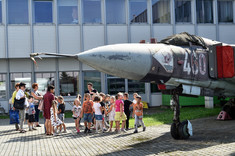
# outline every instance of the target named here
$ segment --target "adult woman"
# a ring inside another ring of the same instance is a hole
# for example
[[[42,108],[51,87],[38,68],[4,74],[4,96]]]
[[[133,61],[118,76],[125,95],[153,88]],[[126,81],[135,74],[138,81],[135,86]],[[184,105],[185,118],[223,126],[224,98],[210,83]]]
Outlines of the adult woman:
[[[52,127],[50,119],[50,110],[52,103],[53,100],[55,100],[55,98],[53,94],[54,92],[54,86],[50,85],[49,84],[47,91],[47,93],[43,96],[44,102],[44,111],[43,113],[45,114],[43,114],[46,120],[45,124],[46,130],[46,134],[48,135],[52,135]]]
[[[14,111],[16,109],[13,107],[16,96],[17,93],[19,89],[19,84],[21,83],[16,83],[15,86],[15,90],[12,95],[12,101],[11,103],[12,105]],[[16,131],[20,130],[19,129],[19,126],[17,122],[15,125]]]
[[[35,126],[37,127],[41,127],[39,124],[39,117],[40,109],[39,111],[38,106],[41,99],[42,101],[43,95],[42,97],[38,91],[38,84],[36,83],[35,82],[32,86],[33,90],[32,90],[31,94],[34,98],[34,104],[36,113],[35,114]]]

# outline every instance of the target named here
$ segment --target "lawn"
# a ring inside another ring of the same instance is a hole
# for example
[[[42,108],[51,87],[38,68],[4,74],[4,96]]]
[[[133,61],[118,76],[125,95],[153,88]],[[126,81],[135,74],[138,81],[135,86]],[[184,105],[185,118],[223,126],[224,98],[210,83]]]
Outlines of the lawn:
[[[203,107],[184,107],[182,108],[181,109],[181,116],[180,114],[181,121],[185,120],[186,119],[190,120],[200,118],[218,115],[218,114],[221,110],[220,106],[213,109],[207,109]],[[154,113],[150,115],[144,115],[144,116],[143,120],[146,126],[155,126],[163,124],[167,124],[172,123],[173,113],[174,112],[170,109],[159,109],[158,113]],[[71,118],[72,116],[72,112],[66,112],[65,117],[67,118]],[[134,123],[134,119],[132,117],[130,120],[130,128],[133,128]],[[0,116],[0,119],[4,119],[9,118],[9,116]]]

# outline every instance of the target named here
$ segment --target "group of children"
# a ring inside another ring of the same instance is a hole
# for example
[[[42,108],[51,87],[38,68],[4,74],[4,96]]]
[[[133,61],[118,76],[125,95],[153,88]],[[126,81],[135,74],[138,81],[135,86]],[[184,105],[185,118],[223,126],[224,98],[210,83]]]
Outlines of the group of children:
[[[66,127],[64,123],[65,111],[65,105],[64,98],[61,96],[59,96],[55,98],[56,99],[52,101],[52,104],[50,110],[51,116],[50,121],[51,119],[51,124],[53,127],[53,134],[56,135],[62,132],[62,126],[64,130],[63,133],[66,133]],[[35,117],[35,113],[34,100],[33,96],[29,95],[27,99],[28,103],[27,107],[26,108],[26,119],[28,124],[29,130],[29,131],[36,130],[35,126],[34,128]]]
[[[128,93],[122,94],[124,93],[119,93],[115,96],[106,95],[103,93],[96,93],[92,94],[86,93],[83,100],[83,104],[81,107],[81,99],[82,99],[80,95],[78,95],[78,98],[74,101],[74,105],[72,110],[73,114],[73,118],[75,119],[75,125],[78,134],[80,131],[80,127],[79,129],[81,119],[83,118],[85,128],[84,133],[92,133],[91,128],[93,123],[94,126],[93,129],[98,133],[99,128],[103,134],[107,129],[109,126],[109,132],[113,132],[112,131],[114,121],[116,125],[115,132],[119,133],[120,132],[126,132],[126,130],[129,130],[129,121],[130,112],[129,108],[133,106],[133,113],[132,117],[135,118],[135,129],[134,133],[137,133],[139,124],[143,127],[144,132],[146,128],[143,121],[143,105],[141,102],[141,97],[136,92],[134,95],[135,100],[131,103],[128,99]],[[120,129],[120,121],[122,124]],[[126,120],[127,122],[128,124],[126,124]]]
[[[74,105],[72,109],[73,114],[72,116],[75,121],[75,126],[78,134],[80,131],[80,122],[83,117],[85,129],[83,133],[92,133],[91,128],[93,124],[93,129],[98,133],[100,129],[102,133],[108,130],[108,132],[112,132],[113,125],[114,121],[116,126],[115,131],[116,133],[122,132],[126,132],[129,128],[130,107],[133,107],[133,113],[132,117],[135,118],[135,129],[134,133],[137,133],[139,124],[143,127],[144,132],[146,128],[143,121],[143,105],[141,102],[141,96],[134,92],[134,98],[133,102],[127,99],[129,97],[128,93],[122,94],[124,93],[119,93],[115,96],[106,95],[103,93],[95,93],[92,95],[87,92],[84,96],[82,107],[81,104],[82,97],[79,95],[74,101]],[[66,127],[64,123],[65,113],[65,104],[63,96],[58,96],[52,102],[50,110],[51,116],[50,120],[53,127],[53,134],[56,135],[62,131],[62,126],[64,130],[63,133],[66,133]],[[29,131],[36,130],[34,126],[35,119],[34,115],[35,113],[34,102],[34,98],[30,95],[28,98],[28,105],[26,109],[26,118],[29,127]],[[122,123],[120,128],[120,122]]]

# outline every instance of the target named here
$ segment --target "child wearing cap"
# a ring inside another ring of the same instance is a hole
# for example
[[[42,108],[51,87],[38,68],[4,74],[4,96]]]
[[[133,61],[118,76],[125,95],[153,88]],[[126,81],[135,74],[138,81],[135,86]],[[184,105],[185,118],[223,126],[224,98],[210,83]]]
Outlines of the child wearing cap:
[[[137,95],[136,98],[136,104],[134,104],[133,109],[133,119],[135,116],[135,129],[134,133],[138,133],[138,123],[140,123],[143,128],[143,132],[144,130],[145,132],[146,128],[142,119],[143,119],[143,104],[141,102],[141,96]]]

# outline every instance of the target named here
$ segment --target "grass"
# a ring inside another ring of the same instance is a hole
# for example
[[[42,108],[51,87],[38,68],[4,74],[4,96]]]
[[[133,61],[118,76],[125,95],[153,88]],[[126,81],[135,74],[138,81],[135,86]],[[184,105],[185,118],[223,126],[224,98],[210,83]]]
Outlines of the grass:
[[[181,121],[188,119],[189,120],[206,117],[218,115],[218,114],[221,110],[220,106],[213,109],[207,109],[203,107],[183,107],[182,109],[181,107],[180,117]],[[174,112],[170,109],[160,109],[160,112],[149,115],[144,115],[144,116],[143,120],[146,126],[157,126],[159,125],[172,123],[173,113]],[[72,116],[72,112],[66,112],[65,115],[66,118],[71,118]],[[130,120],[130,126],[132,129],[134,124],[134,120],[132,117]],[[9,118],[8,114],[3,116],[0,116],[0,119],[5,119]],[[42,113],[40,115],[42,118]]]
[[[207,109],[203,107],[183,107],[185,108],[181,108],[180,115],[181,122],[182,121],[187,119],[189,120],[206,117],[217,115],[218,115],[221,110],[221,108],[217,107],[213,109]],[[162,108],[163,112],[150,115],[144,115],[143,122],[144,120],[145,126],[156,126],[164,124],[168,124],[172,123],[173,115],[173,111],[170,109],[163,109]],[[134,118],[130,119],[130,127],[133,128],[134,122]]]

